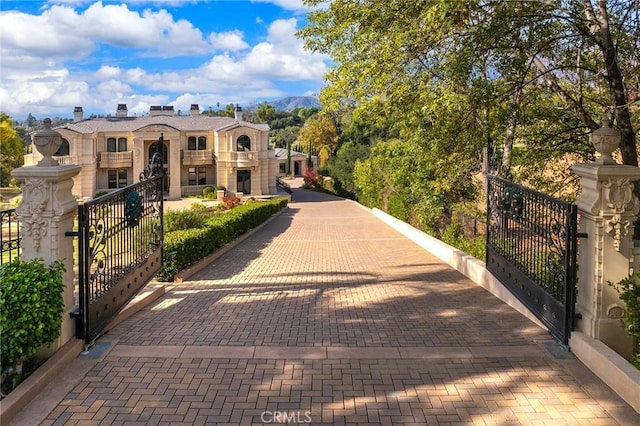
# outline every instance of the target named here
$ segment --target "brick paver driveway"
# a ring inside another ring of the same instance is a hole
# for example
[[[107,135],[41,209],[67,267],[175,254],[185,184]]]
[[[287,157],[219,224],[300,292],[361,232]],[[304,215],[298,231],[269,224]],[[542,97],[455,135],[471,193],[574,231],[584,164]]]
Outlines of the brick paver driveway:
[[[296,189],[294,204],[268,225],[184,283],[175,286],[162,299],[115,328],[99,342],[106,349],[92,361],[83,359],[86,371],[46,416],[45,424],[267,424],[284,423],[339,424],[541,424],[634,424],[638,415],[569,353],[557,350],[558,346],[542,329],[387,226],[353,202]]]

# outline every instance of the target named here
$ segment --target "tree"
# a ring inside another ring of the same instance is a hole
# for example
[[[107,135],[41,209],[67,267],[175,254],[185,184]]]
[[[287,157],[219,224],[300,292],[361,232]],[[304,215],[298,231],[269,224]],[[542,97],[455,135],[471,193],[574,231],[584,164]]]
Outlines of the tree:
[[[258,105],[256,113],[259,120],[264,123],[268,123],[276,118],[276,111],[274,106],[264,102]]]
[[[235,115],[236,107],[234,104],[227,104],[224,110],[218,110],[219,114],[217,115],[221,116],[226,117],[232,117],[232,119]]]
[[[272,138],[274,146],[282,148],[289,146],[297,139],[300,129],[300,127],[291,126],[283,129],[272,130]]]
[[[315,151],[319,150],[322,146],[327,145],[332,152],[336,147],[339,139],[336,127],[332,120],[326,115],[318,114],[309,118],[301,129],[298,135],[298,144],[308,150],[310,156],[312,150]]]
[[[5,187],[9,186],[14,183],[10,174],[12,170],[23,165],[24,147],[23,141],[13,127],[13,123],[9,116],[4,113],[0,113],[0,186]]]
[[[359,144],[350,141],[341,145],[337,151],[335,156],[330,159],[328,165],[329,173],[336,183],[339,183],[340,187],[352,195],[356,195],[356,188],[353,179],[353,172],[356,162],[368,159],[370,149],[368,145],[364,144]]]
[[[355,105],[354,113],[378,117],[376,123],[389,129],[396,129],[402,138],[412,138],[411,133],[437,131],[435,123],[448,129],[444,136],[449,150],[465,152],[467,143],[480,136],[482,144],[474,143],[476,159],[483,144],[496,148],[494,154],[503,174],[526,172],[535,158],[535,166],[552,163],[569,154],[589,157],[594,152],[588,143],[588,134],[600,125],[600,118],[605,113],[612,115],[623,136],[621,151],[624,164],[637,165],[636,138],[633,125],[639,114],[630,107],[638,101],[639,71],[638,51],[640,32],[639,11],[633,2],[610,0],[568,0],[560,2],[538,2],[403,0],[388,2],[337,0],[310,13],[308,24],[300,33],[309,48],[330,55],[336,64],[327,75],[328,86],[321,92],[321,101],[327,111],[339,111],[350,105]],[[306,0],[306,4],[316,6],[324,3],[317,0]],[[450,119],[442,115],[443,109],[451,115]]]

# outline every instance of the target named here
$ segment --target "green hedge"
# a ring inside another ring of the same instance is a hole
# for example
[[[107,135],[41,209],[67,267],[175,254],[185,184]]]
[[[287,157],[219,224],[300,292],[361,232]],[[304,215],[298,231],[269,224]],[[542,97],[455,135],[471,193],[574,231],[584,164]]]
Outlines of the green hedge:
[[[39,259],[25,261],[15,259],[10,262],[0,265],[0,362],[3,378],[8,380],[2,380],[2,392],[8,392],[22,380],[22,364],[34,356],[42,345],[49,344],[59,336],[64,311],[63,288],[64,290],[63,274],[65,270],[64,263],[57,261],[48,267]]]
[[[197,228],[167,232],[164,237],[163,267],[157,278],[161,281],[172,281],[177,273],[216,251],[224,245],[262,223],[274,214],[287,206],[288,198],[278,198],[266,201],[248,201],[244,204],[218,215],[212,216],[206,220],[204,226]]]

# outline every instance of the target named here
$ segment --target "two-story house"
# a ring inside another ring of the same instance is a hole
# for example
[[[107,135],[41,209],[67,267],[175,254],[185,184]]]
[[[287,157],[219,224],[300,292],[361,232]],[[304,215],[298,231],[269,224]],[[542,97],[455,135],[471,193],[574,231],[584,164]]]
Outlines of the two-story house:
[[[239,192],[255,196],[276,194],[275,180],[280,167],[274,150],[269,148],[269,126],[265,124],[255,124],[242,121],[242,109],[237,106],[235,118],[201,115],[198,104],[191,105],[189,115],[177,115],[172,106],[151,106],[147,116],[129,116],[126,104],[119,104],[114,116],[84,119],[81,106],[74,109],[74,121],[54,129],[64,137],[62,145],[54,157],[61,163],[81,165],[81,172],[74,180],[73,193],[81,197],[93,197],[98,193],[114,190],[139,181],[140,174],[159,147],[158,141],[162,134],[163,144],[160,148],[167,179],[166,186],[169,200],[191,195],[200,195],[205,186],[223,186],[231,193]],[[40,154],[35,151],[24,159],[26,165],[38,163]]]

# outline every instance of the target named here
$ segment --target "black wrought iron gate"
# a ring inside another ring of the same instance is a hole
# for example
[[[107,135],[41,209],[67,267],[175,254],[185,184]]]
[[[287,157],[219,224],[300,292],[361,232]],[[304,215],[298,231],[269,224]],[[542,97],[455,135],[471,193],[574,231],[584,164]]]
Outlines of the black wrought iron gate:
[[[525,305],[545,324],[556,338],[566,345],[573,325],[576,283],[577,223],[577,206],[494,176],[487,176],[488,201],[487,216],[487,268]]]
[[[108,324],[126,305],[157,273],[162,265],[163,231],[163,175],[155,176],[80,205],[78,213],[79,259],[79,308],[76,314],[76,335],[89,344],[97,338]]]

